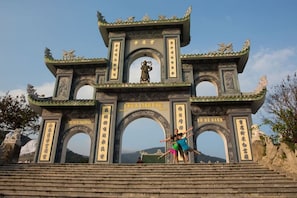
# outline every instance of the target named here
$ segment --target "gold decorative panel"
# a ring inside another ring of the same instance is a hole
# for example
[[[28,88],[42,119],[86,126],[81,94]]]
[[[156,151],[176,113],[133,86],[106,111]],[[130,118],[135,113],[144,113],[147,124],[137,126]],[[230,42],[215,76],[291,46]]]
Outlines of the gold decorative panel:
[[[113,48],[112,52],[111,57],[110,61],[111,59],[111,64],[110,79],[112,80],[116,80],[118,79],[119,71],[119,65],[120,53],[120,49],[121,45],[120,41],[114,41],[112,44],[112,50]]]
[[[156,109],[160,111],[163,111],[168,110],[166,103],[162,102],[126,102],[125,104],[124,102],[123,108],[118,111],[129,111],[131,109]]]
[[[186,119],[186,105],[184,104],[175,104],[174,113],[175,111],[175,124],[176,124],[175,128],[176,128],[181,132],[185,131],[187,130]],[[178,155],[178,161],[182,161],[183,159],[181,155]],[[187,134],[184,134],[184,138],[186,135]]]
[[[224,121],[223,117],[217,116],[201,116],[197,119],[198,123],[220,123],[224,122]]]
[[[250,145],[249,132],[248,134],[247,119],[245,118],[235,118],[236,131],[238,139],[238,143],[240,152],[240,159],[244,161],[245,160],[252,160],[251,149]]]
[[[177,70],[176,53],[176,40],[174,39],[167,39],[168,50],[167,54],[168,52],[168,66],[169,76],[170,78],[174,78],[177,77]]]
[[[44,133],[41,145],[41,153],[39,159],[40,157],[40,161],[45,162],[49,162],[50,160],[51,155],[51,151],[53,143],[55,131],[56,123],[55,121],[45,121],[44,129]]]
[[[110,125],[112,106],[110,105],[103,105],[101,106],[101,110],[100,119],[101,117],[100,124],[99,135],[98,144],[98,148],[97,161],[107,161],[109,141],[110,131]]]
[[[174,113],[175,111],[175,120],[176,128],[180,131],[185,131],[187,129],[186,122],[186,104],[175,104]]]

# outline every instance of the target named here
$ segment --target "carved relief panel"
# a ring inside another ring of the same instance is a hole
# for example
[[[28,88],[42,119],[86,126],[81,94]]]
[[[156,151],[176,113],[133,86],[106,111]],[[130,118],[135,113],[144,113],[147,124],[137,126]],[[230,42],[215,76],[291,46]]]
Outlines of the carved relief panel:
[[[236,70],[236,65],[232,64],[227,64],[229,65],[220,65],[219,67],[219,71],[221,79],[222,93],[227,93],[225,94],[231,93],[233,94],[238,92],[240,91],[239,86],[237,68]]]
[[[57,78],[59,79],[58,80],[57,84],[58,84],[56,88],[56,99],[65,100],[67,100],[69,98],[70,86],[71,82],[69,77],[67,76],[61,76]]]

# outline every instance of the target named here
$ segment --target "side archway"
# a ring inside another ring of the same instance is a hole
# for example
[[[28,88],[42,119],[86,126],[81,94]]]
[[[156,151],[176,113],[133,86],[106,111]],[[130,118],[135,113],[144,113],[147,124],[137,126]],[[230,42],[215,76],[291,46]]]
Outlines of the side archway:
[[[220,85],[219,81],[220,82],[218,78],[214,75],[204,75],[197,77],[194,82],[195,82],[196,93],[195,95],[197,96],[201,94],[197,92],[197,89],[200,83],[201,84],[203,82],[207,82],[211,83],[214,87],[215,90],[216,88],[216,92],[217,94],[215,95],[220,95]]]
[[[202,81],[204,82],[201,82],[197,85],[196,90],[196,94],[197,98],[199,96],[218,96],[217,92],[217,88],[213,83],[206,81]]]
[[[74,99],[92,99],[94,98],[94,94],[95,90],[94,89],[91,85],[95,83],[94,82],[92,79],[83,79],[85,80],[81,80],[74,83],[73,88],[74,86],[74,91],[73,96],[74,94]],[[85,93],[80,93],[80,92],[84,92]],[[86,97],[84,96],[85,94],[86,96]]]
[[[93,135],[92,131],[89,127],[81,125],[78,125],[71,128],[66,131],[65,132],[63,138],[62,136],[61,144],[63,145],[62,148],[61,163],[65,163],[66,160],[67,148],[68,143],[71,138],[72,137],[76,134],[80,133],[84,133],[90,136],[91,142],[91,143],[90,147],[93,148]],[[91,156],[92,156],[90,152],[90,156],[89,161],[90,163],[92,161]]]
[[[131,113],[122,119],[122,120],[117,127],[115,133],[114,147],[113,162],[116,163],[120,163],[121,159],[120,160],[122,144],[122,139],[123,133],[126,127],[133,121],[139,118],[149,118],[156,121],[156,122],[160,123],[161,127],[163,128],[165,133],[165,137],[168,137],[170,134],[170,127],[169,122],[166,120],[167,119],[157,112],[149,110],[140,110]]]
[[[226,163],[229,163],[231,159],[232,162],[234,157],[233,150],[233,148],[230,137],[230,132],[222,126],[214,124],[207,124],[198,128],[195,133],[194,138],[196,140],[200,134],[201,135],[204,132],[209,131],[213,131],[215,132],[222,138],[224,145],[226,159]],[[197,147],[196,142],[195,140],[194,143],[196,149]]]

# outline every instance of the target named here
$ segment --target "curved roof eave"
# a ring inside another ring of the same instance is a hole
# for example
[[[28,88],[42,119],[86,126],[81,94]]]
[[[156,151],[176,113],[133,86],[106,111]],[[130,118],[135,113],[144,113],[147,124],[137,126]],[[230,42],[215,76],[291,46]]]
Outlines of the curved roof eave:
[[[247,102],[251,104],[252,112],[253,114],[257,112],[262,105],[264,103],[267,90],[266,88],[263,88],[260,92],[256,93],[245,93],[236,95],[216,96],[208,96],[192,97],[190,98],[190,102],[192,103],[199,104],[218,103],[224,103],[224,104],[228,103],[241,102],[239,103],[246,102]]]
[[[96,104],[96,100],[92,99],[88,99],[72,100],[54,100],[50,97],[51,98],[34,98],[29,95],[28,98],[29,104],[33,109],[35,111],[39,113],[41,113],[41,109],[45,107],[74,107],[91,106],[95,106]]]
[[[59,59],[51,59],[45,58],[45,63],[47,67],[55,77],[56,75],[58,65],[59,67],[64,66],[64,67],[76,65],[106,65],[108,62],[109,61],[105,58],[94,58],[84,59],[86,58],[80,59],[73,59],[69,60]]]
[[[249,58],[250,46],[247,46],[247,47],[238,52],[231,52],[223,53],[213,52],[198,54],[185,54],[181,55],[181,61],[184,62],[191,62],[196,63],[200,61],[207,61],[222,60],[226,60],[230,59],[236,60],[238,73],[242,73]]]
[[[156,29],[167,29],[172,27],[176,28],[177,26],[181,31],[181,45],[182,47],[188,45],[190,41],[190,15],[187,16],[183,18],[159,20],[137,21],[127,22],[128,21],[122,22],[109,23],[102,21],[98,21],[98,27],[106,47],[108,47],[109,41],[109,32],[120,32],[128,30],[137,28],[137,30]]]

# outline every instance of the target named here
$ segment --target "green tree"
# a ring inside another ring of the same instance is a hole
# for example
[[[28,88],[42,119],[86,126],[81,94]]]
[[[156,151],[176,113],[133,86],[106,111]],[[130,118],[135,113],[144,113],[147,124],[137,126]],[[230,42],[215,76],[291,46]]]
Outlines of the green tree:
[[[27,136],[28,135],[37,133],[37,132],[39,128],[39,118],[38,114],[34,112],[34,111],[28,104],[24,95],[22,95],[14,97],[9,94],[7,92],[5,96],[0,96],[0,141],[1,143],[6,134],[7,133],[16,129],[20,129],[22,130],[22,134]]]
[[[297,141],[297,77],[296,73],[287,76],[280,84],[274,86],[268,94],[265,105],[264,109],[268,114],[264,120],[264,124],[268,124],[271,127],[272,131],[281,136],[281,141],[286,143],[293,149],[295,144]]]

